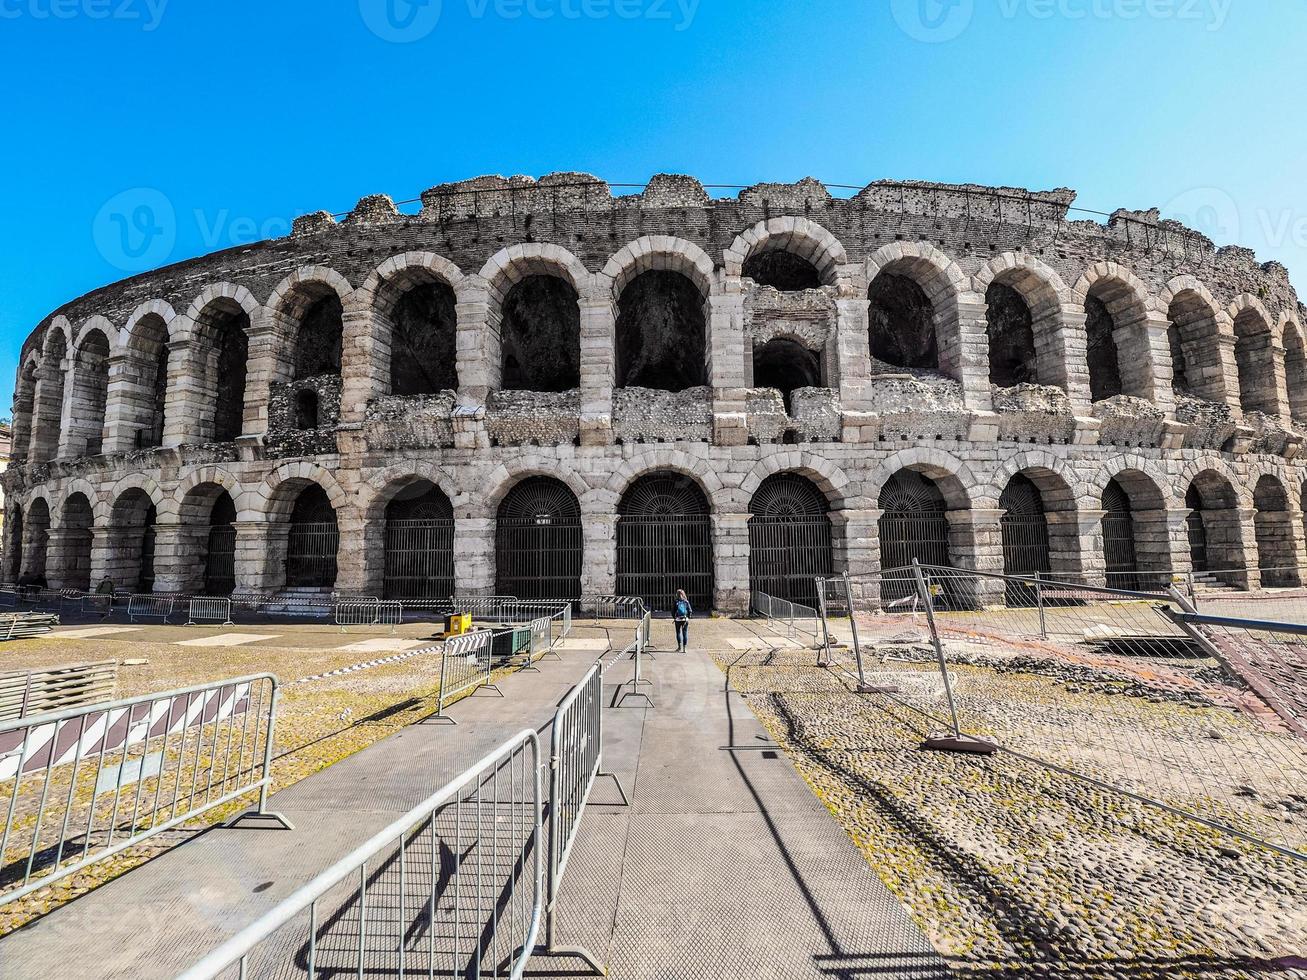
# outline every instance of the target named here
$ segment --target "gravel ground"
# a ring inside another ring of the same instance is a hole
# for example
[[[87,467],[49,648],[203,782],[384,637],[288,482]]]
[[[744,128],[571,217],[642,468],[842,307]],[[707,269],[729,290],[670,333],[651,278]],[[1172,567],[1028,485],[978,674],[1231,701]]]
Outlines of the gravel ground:
[[[115,658],[120,660],[117,697],[127,697],[266,671],[277,675],[283,686],[276,722],[274,792],[349,756],[435,711],[441,659],[425,655],[327,678],[297,683],[298,679],[393,655],[389,652],[365,653],[328,648],[261,646],[187,648],[159,642],[43,639],[7,643],[3,648],[3,670],[17,670]],[[152,856],[248,807],[244,798],[205,815],[182,828],[162,833],[149,841],[0,908],[0,935],[148,860]],[[364,637],[325,632],[315,635],[300,633],[287,641],[338,646]],[[9,802],[9,783],[0,784],[0,800]],[[122,659],[145,662],[123,666]]]
[[[1307,865],[1009,753],[985,757],[920,751],[922,737],[938,727],[918,710],[943,708],[942,686],[927,667],[896,663],[878,665],[903,680],[902,703],[882,694],[856,694],[847,674],[816,666],[809,650],[713,654],[738,689],[876,869],[960,975],[981,977],[1136,978],[1280,976],[1307,979]],[[1127,764],[1140,789],[1180,797],[1193,792],[1190,774],[1172,771],[1174,746],[1218,771],[1242,757],[1251,738],[1282,739],[1224,708],[1199,708],[1180,698],[1125,696],[1086,683],[1032,673],[967,665],[953,668],[965,716],[985,719],[987,732],[1004,741],[1014,730],[1039,733],[1062,762],[1107,776]],[[1238,813],[1213,807],[1224,816],[1260,820],[1262,830],[1299,832],[1307,817],[1266,804],[1294,790],[1278,766]],[[1141,756],[1131,733],[1156,733],[1164,727],[1167,752]],[[1209,736],[1217,712],[1244,740]],[[1304,792],[1302,768],[1289,774]]]

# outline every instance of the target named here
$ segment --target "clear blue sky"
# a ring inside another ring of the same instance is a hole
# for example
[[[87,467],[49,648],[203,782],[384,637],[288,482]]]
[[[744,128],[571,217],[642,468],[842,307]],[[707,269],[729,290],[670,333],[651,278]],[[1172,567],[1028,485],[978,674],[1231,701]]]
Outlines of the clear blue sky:
[[[119,195],[144,187],[174,210],[176,235],[156,238],[158,265],[285,230],[291,217],[312,210],[344,211],[367,192],[409,199],[434,183],[476,175],[585,170],[614,182],[641,181],[659,171],[691,173],[708,182],[736,184],[812,177],[857,185],[884,177],[1078,189],[1081,207],[1159,207],[1195,221],[1222,245],[1234,239],[1286,264],[1307,296],[1307,101],[1301,97],[1307,4],[1232,0],[419,0],[225,0],[0,0],[0,73],[5,93],[0,191],[0,414],[7,414],[18,347],[31,328],[57,305],[126,274],[104,207]]]

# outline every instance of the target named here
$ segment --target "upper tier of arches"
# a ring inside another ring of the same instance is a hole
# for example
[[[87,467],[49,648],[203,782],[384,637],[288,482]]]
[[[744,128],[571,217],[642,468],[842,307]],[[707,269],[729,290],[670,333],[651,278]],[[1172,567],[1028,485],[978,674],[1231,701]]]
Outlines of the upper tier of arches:
[[[1032,384],[1062,391],[1074,415],[1093,415],[1096,401],[1136,398],[1171,416],[1189,399],[1222,406],[1233,420],[1255,412],[1307,429],[1307,337],[1297,308],[1276,310],[1248,291],[1219,299],[1208,284],[1187,273],[1151,285],[1122,262],[1103,260],[1056,268],[1026,251],[956,258],[929,242],[892,241],[858,262],[831,232],[809,218],[780,217],[749,227],[715,258],[691,240],[647,234],[616,249],[596,270],[559,244],[523,243],[503,248],[474,270],[433,252],[403,251],[353,276],[323,264],[305,264],[259,298],[247,284],[218,280],[182,306],[154,298],[118,320],[97,313],[75,322],[56,314],[24,347],[14,394],[14,456],[28,462],[261,436],[280,426],[313,430],[362,420],[371,400],[451,394],[458,404],[482,404],[495,391],[578,392],[581,414],[611,415],[614,388],[643,387],[675,392],[706,385],[721,394],[760,384],[781,389],[787,411],[795,388],[830,387],[845,410],[877,411],[866,382],[877,375],[905,372],[957,381],[966,410],[992,411],[993,389]],[[830,320],[821,351],[787,333],[785,310],[759,313],[746,300],[759,287],[808,297]],[[751,355],[746,325],[764,316],[776,322]],[[292,409],[274,418],[277,386],[296,390]]]

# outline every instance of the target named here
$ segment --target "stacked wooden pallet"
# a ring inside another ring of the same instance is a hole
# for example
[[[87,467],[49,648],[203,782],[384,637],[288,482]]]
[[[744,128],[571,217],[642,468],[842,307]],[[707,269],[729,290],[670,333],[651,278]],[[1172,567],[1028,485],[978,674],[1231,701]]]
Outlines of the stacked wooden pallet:
[[[23,671],[0,673],[0,723],[46,712],[112,700],[116,689],[117,661],[111,660],[63,666],[46,670]]]
[[[48,633],[60,623],[58,614],[33,612],[31,613],[20,613],[0,614],[0,640],[20,639]]]

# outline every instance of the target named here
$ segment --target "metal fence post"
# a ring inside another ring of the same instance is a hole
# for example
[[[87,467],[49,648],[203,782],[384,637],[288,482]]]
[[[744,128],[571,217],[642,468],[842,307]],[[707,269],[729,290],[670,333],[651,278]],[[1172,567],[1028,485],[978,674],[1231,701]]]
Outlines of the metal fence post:
[[[953,730],[950,734],[925,738],[921,748],[938,750],[989,755],[997,750],[996,744],[962,735],[947,664],[934,616],[933,599],[918,560],[913,559],[913,572],[920,598],[923,603],[930,632],[946,697]]]
[[[848,572],[844,572],[842,578],[844,584],[852,634],[852,640],[859,686],[860,690],[866,688],[865,674],[862,654],[857,627],[850,576]]]
[[[1040,571],[1034,573],[1036,599],[1038,612],[1040,636],[1043,640],[1048,638],[1042,583]]]

